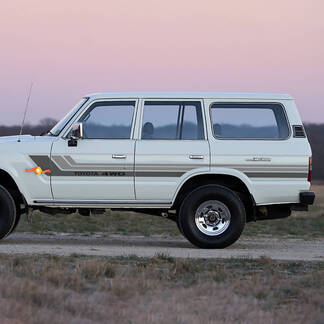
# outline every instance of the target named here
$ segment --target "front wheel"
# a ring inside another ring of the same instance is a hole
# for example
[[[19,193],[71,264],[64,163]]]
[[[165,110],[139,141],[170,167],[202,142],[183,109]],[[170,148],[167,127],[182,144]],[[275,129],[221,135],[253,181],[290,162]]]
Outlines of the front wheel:
[[[15,201],[8,191],[2,186],[0,184],[0,239],[4,238],[5,237],[9,234],[10,234],[12,230],[14,227],[16,220],[16,214],[17,214]]]
[[[179,225],[185,237],[193,244],[201,248],[224,248],[234,243],[240,237],[245,225],[245,208],[241,200],[237,194],[225,187],[217,185],[208,185],[199,188],[190,193],[183,202],[180,210],[179,219]]]

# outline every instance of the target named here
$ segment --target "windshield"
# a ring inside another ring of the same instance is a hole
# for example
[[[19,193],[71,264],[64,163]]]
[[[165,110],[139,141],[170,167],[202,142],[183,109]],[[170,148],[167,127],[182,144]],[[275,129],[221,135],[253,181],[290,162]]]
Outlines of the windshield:
[[[72,110],[65,115],[50,131],[50,134],[54,136],[58,136],[67,123],[70,121],[79,110],[87,101],[90,98],[86,97],[85,97],[76,105],[72,108]]]

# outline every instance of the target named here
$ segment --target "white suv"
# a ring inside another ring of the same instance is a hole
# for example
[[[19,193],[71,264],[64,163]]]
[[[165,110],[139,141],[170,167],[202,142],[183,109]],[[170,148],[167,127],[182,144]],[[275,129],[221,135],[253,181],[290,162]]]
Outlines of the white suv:
[[[0,239],[11,233],[19,221],[20,215],[31,208],[50,213],[58,212],[87,214],[106,209],[119,209],[143,212],[154,215],[162,215],[176,221],[181,232],[192,243],[201,248],[223,248],[235,242],[242,233],[245,223],[251,221],[287,217],[294,210],[306,210],[316,197],[310,190],[311,167],[311,149],[293,99],[289,95],[277,94],[227,93],[103,93],[86,96],[45,136],[0,137]]]

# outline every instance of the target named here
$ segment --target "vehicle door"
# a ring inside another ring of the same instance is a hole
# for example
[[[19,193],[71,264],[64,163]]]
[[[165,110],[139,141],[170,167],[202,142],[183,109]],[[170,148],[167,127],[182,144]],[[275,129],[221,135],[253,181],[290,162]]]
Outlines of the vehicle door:
[[[203,108],[201,100],[153,100],[150,99],[142,101],[142,115],[139,133],[139,139],[136,143],[135,174],[135,181],[136,199],[145,201],[170,203],[181,183],[186,179],[196,174],[208,172],[210,160],[208,140],[207,142],[204,126],[205,122]]]
[[[82,124],[83,131],[82,138],[77,141],[76,146],[71,146],[70,135],[65,138],[59,138],[53,145],[51,155],[52,164],[51,183],[54,200],[75,201],[97,201],[134,200],[134,151],[135,143],[132,137],[134,119],[137,100],[97,100],[88,104],[86,110],[77,121]]]

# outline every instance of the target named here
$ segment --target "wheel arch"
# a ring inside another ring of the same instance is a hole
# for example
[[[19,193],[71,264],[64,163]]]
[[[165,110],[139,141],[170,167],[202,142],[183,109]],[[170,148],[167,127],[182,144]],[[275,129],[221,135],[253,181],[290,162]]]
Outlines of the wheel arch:
[[[23,200],[24,198],[24,196],[19,187],[13,176],[6,170],[2,168],[0,168],[0,185],[7,189],[16,201],[17,200]]]
[[[200,174],[195,174],[188,178],[184,180],[178,188],[174,197],[172,209],[177,209],[179,208],[184,198],[191,192],[199,187],[207,185],[220,185],[230,189],[237,193],[241,199],[246,209],[247,221],[255,220],[255,203],[254,198],[249,188],[250,186],[244,181],[239,176],[227,173],[202,173]]]

